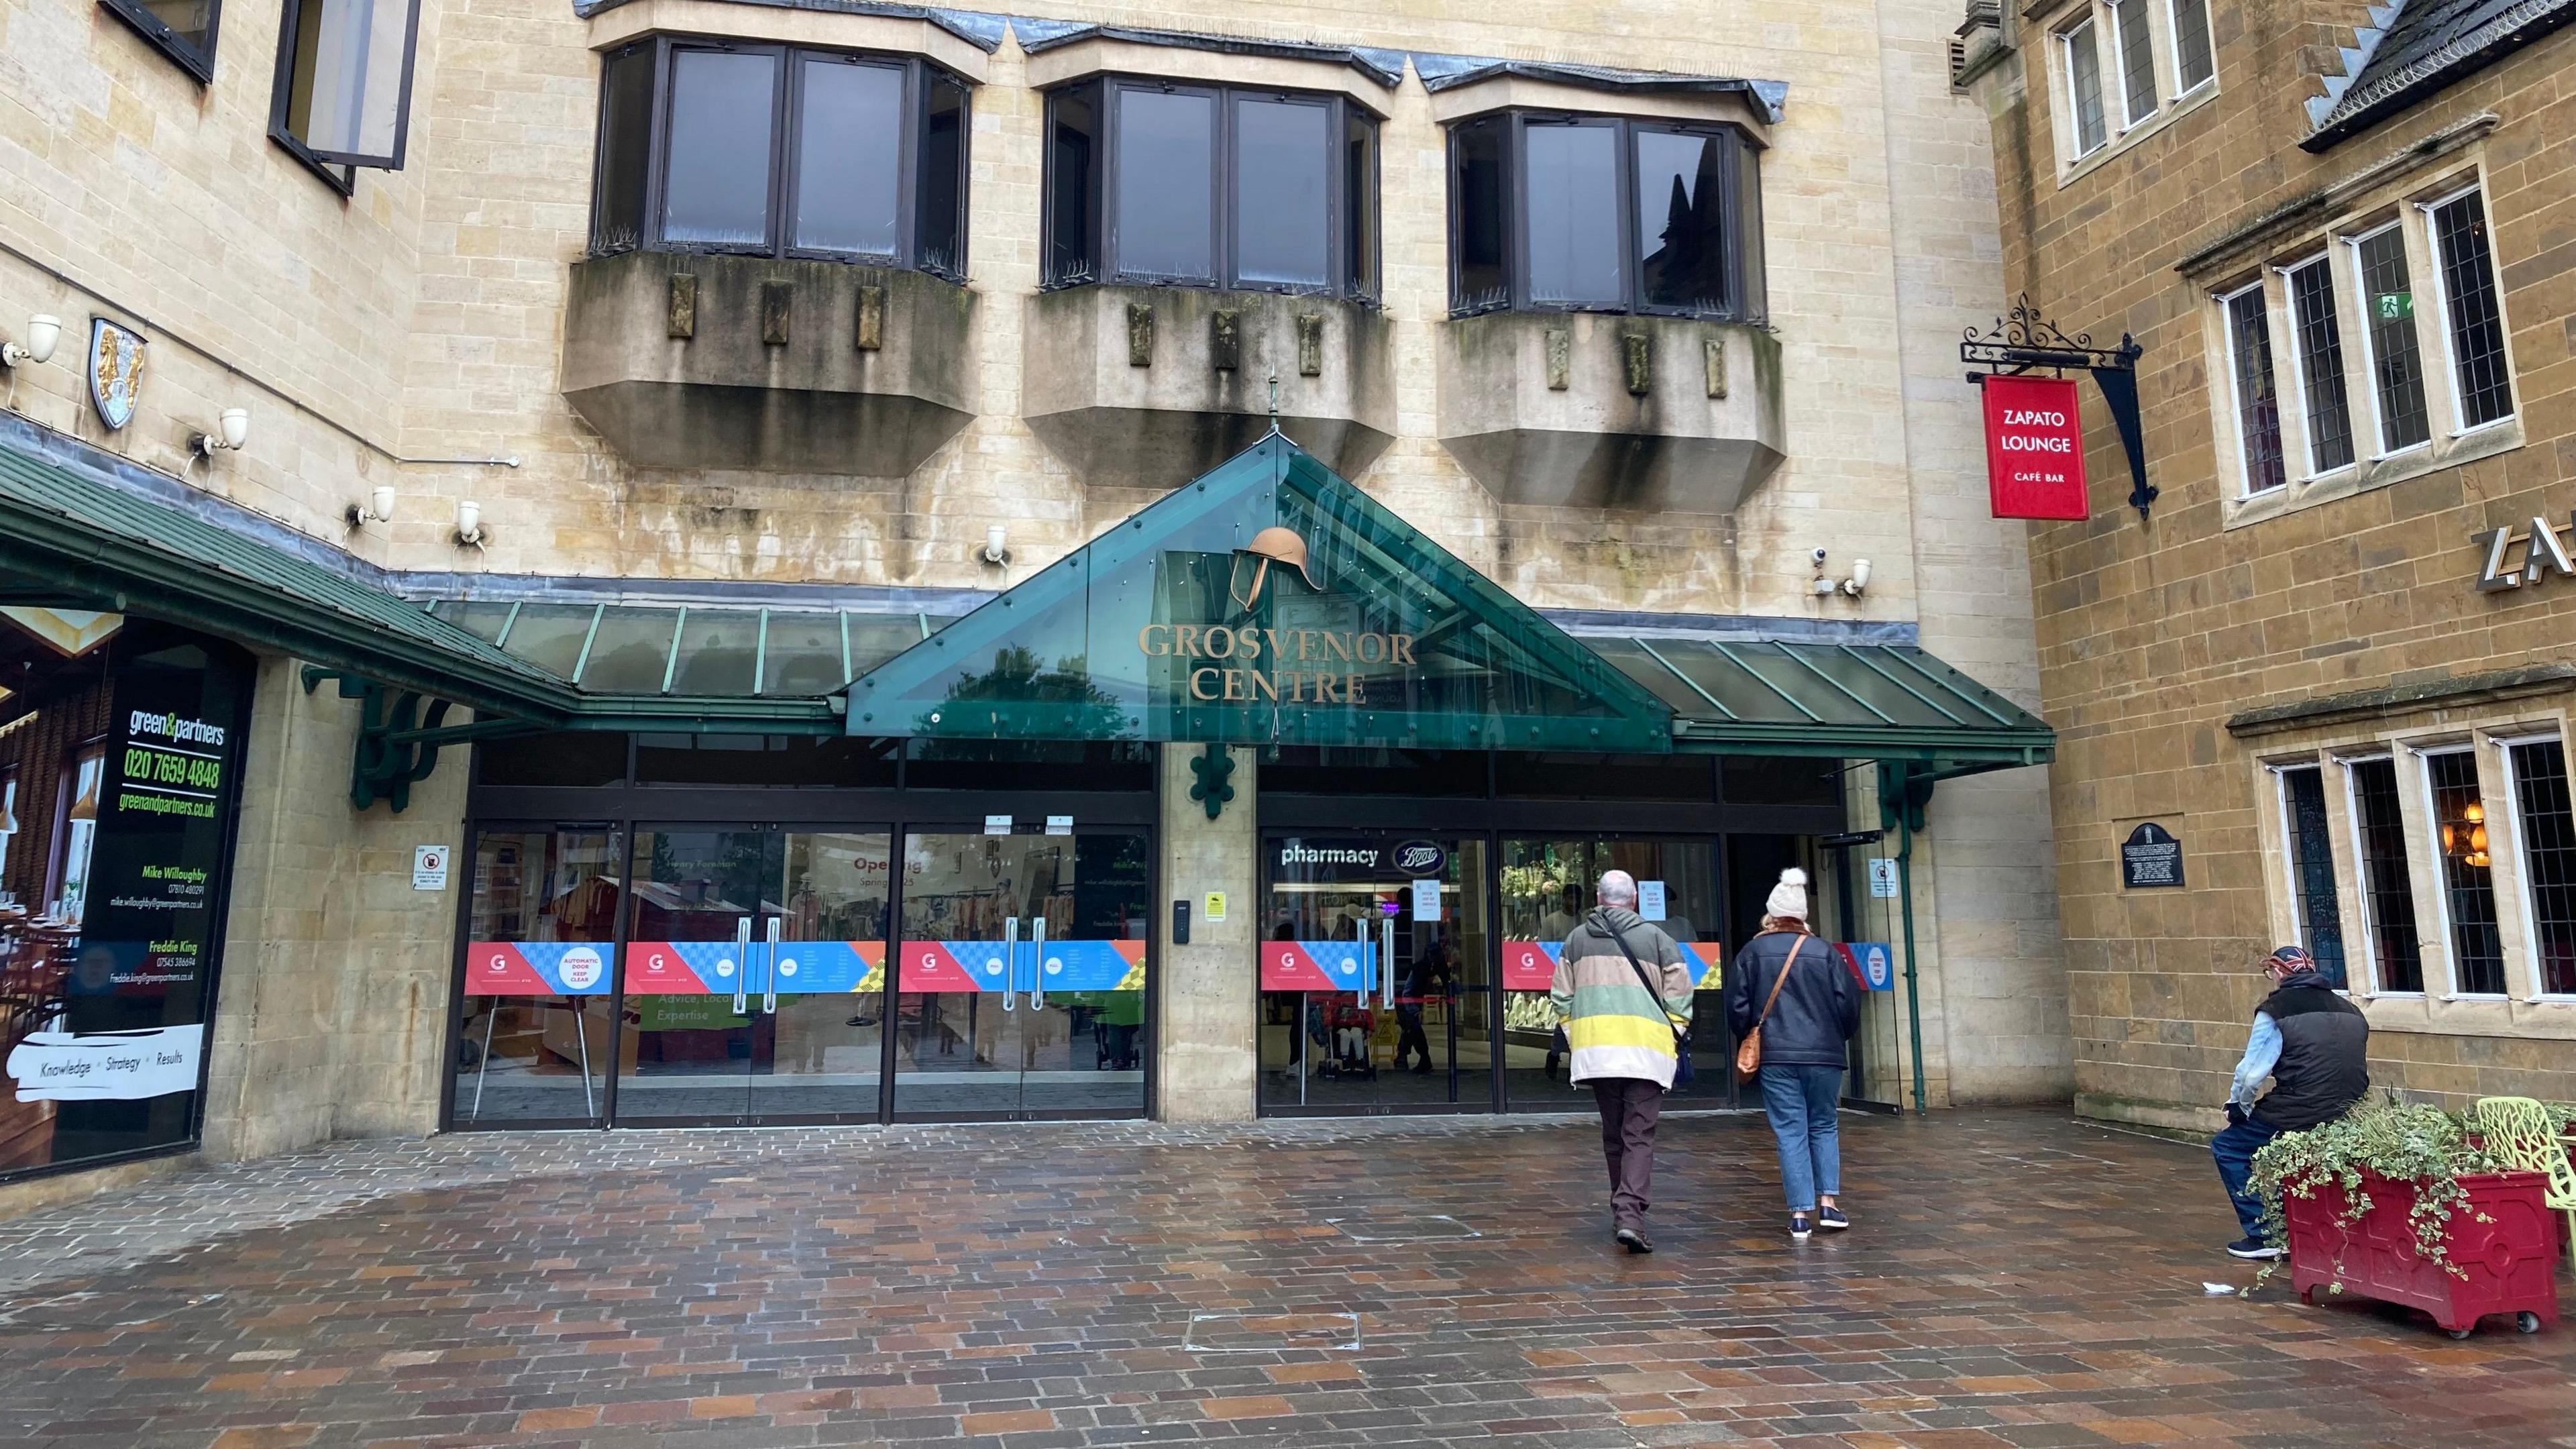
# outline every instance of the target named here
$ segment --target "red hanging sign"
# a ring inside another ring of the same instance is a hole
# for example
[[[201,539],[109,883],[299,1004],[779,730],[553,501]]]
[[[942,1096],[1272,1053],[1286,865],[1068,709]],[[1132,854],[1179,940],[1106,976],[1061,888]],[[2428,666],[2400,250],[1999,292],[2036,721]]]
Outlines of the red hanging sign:
[[[1988,375],[1982,383],[1992,515],[1998,518],[2082,520],[2088,517],[2083,446],[2075,382],[2067,379]]]

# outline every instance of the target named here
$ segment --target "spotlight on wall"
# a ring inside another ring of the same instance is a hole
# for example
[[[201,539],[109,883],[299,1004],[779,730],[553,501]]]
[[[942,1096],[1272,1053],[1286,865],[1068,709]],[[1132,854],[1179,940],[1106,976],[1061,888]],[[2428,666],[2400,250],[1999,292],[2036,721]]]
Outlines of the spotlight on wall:
[[[355,530],[370,522],[389,523],[394,517],[396,497],[394,489],[389,486],[380,486],[372,490],[370,502],[366,504],[351,503],[346,510],[343,518],[348,528]]]
[[[248,409],[235,407],[222,410],[216,433],[196,432],[190,435],[190,449],[196,456],[209,459],[218,451],[240,451],[246,443],[249,424]]]
[[[1008,565],[1011,557],[1007,544],[1006,528],[999,524],[988,525],[985,544],[981,556],[985,562],[997,566]]]
[[[481,525],[479,504],[472,500],[461,500],[457,505],[455,531],[452,539],[458,547],[484,548],[489,536]]]
[[[41,364],[50,360],[59,341],[61,326],[59,318],[48,314],[35,314],[30,317],[27,329],[27,342],[23,345],[13,342],[0,344],[0,368],[13,368],[25,363]]]
[[[1872,574],[1872,565],[1870,560],[1863,558],[1854,560],[1851,573],[1841,584],[1841,591],[1849,597],[1858,598],[1865,592]]]

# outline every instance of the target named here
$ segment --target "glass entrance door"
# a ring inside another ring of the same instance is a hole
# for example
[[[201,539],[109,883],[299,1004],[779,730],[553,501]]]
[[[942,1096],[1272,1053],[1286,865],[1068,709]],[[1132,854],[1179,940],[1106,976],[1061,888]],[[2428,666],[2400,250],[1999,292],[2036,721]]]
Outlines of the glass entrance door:
[[[790,832],[767,826],[639,828],[633,855],[616,1115],[620,1122],[752,1122],[817,1117],[878,1116],[889,853],[888,833]]]
[[[923,832],[904,838],[901,942],[896,969],[895,1113],[906,1118],[1142,1116],[1147,1106],[1145,1067],[1151,1048],[1146,1012],[1149,858],[1144,832],[1108,829],[1051,835],[1024,824],[1007,833]]]
[[[1260,966],[1261,1106],[1265,1112],[1490,1110],[1493,1102],[1494,1038],[1485,888],[1485,841],[1473,838],[1406,839],[1394,836],[1272,837],[1263,844],[1268,883]]]

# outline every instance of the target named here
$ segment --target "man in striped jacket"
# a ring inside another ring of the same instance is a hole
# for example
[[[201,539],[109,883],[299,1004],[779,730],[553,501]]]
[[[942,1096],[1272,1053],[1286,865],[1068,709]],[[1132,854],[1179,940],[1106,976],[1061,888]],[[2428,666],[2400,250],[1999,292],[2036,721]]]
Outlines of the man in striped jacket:
[[[1615,1240],[1633,1254],[1653,1251],[1643,1231],[1651,1183],[1653,1144],[1662,1095],[1671,1087],[1677,1064],[1675,1019],[1687,1024],[1694,988],[1680,950],[1664,932],[1636,914],[1637,886],[1628,872],[1614,870],[1603,874],[1596,891],[1599,904],[1567,938],[1553,976],[1551,997],[1565,1030],[1571,1053],[1571,1082],[1591,1084],[1599,1109],[1611,1189]]]

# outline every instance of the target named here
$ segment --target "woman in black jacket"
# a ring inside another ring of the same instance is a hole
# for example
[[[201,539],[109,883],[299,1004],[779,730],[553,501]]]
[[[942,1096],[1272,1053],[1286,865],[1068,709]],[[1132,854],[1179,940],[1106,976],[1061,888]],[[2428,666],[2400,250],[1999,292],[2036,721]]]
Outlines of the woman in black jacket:
[[[1726,987],[1727,1018],[1738,1041],[1761,1025],[1761,1062],[1758,1081],[1768,1119],[1776,1138],[1793,1240],[1804,1241],[1817,1226],[1836,1232],[1850,1226],[1837,1203],[1840,1188],[1837,1116],[1848,1041],[1858,1027],[1860,990],[1833,945],[1809,932],[1805,872],[1793,867],[1785,870],[1767,899],[1763,931],[1736,954]]]

